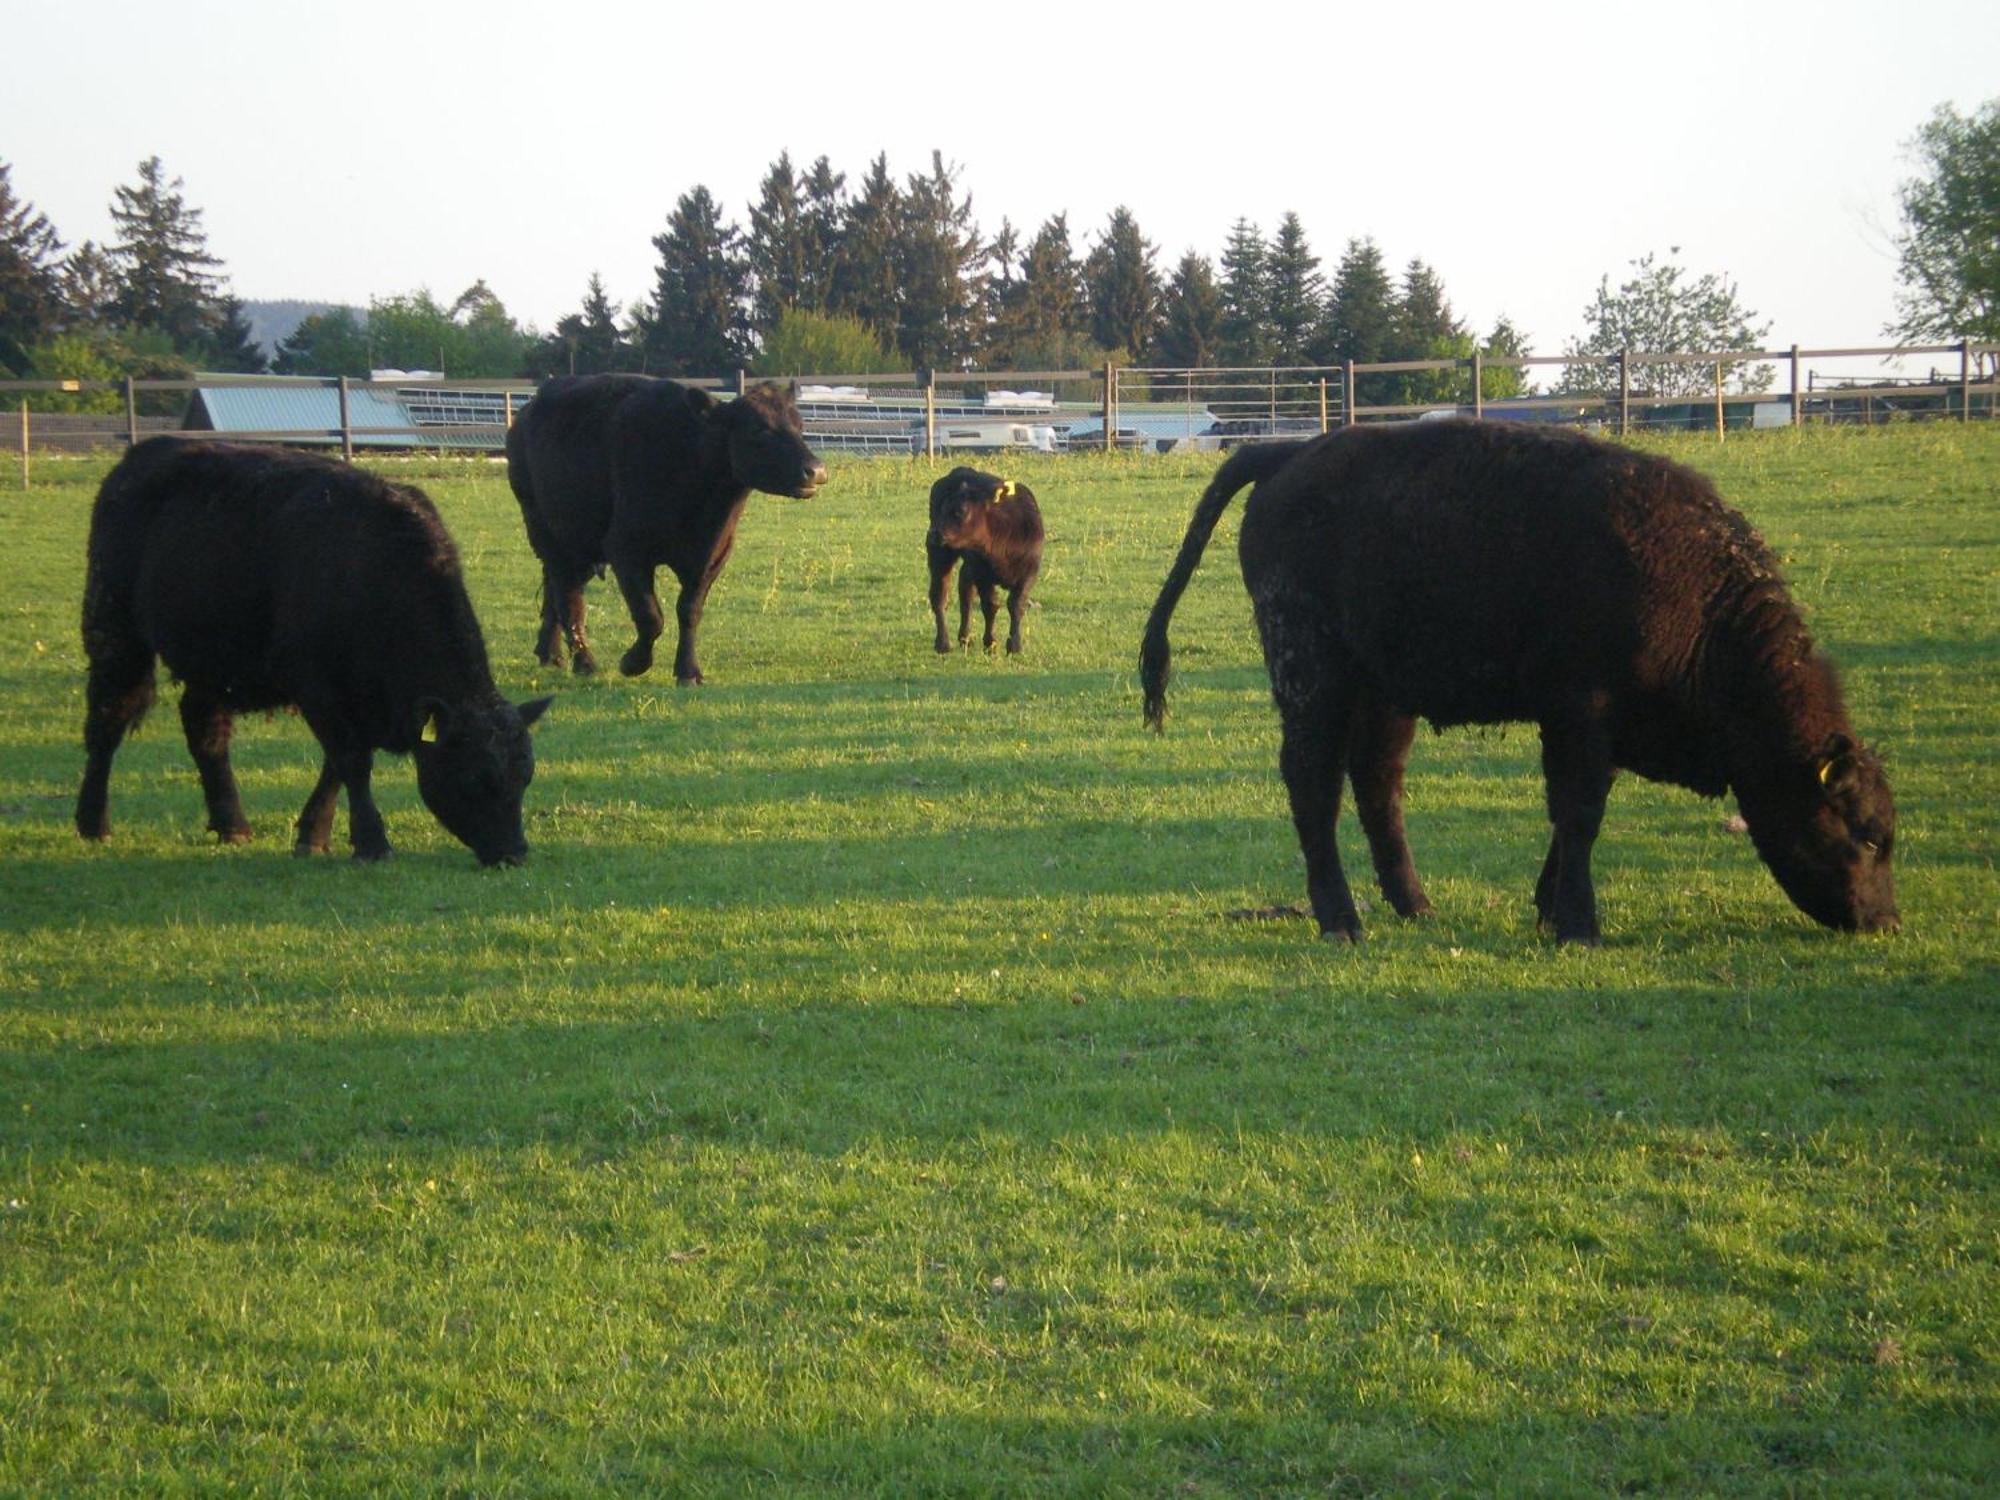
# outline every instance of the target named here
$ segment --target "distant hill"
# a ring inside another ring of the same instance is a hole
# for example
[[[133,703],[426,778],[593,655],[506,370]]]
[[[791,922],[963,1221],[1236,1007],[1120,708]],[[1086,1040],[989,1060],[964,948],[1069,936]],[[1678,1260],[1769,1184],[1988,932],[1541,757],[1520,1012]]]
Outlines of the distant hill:
[[[267,358],[274,358],[281,343],[308,317],[331,311],[343,305],[329,302],[288,299],[280,300],[243,301],[243,313],[249,327],[251,340],[260,346]],[[363,310],[355,307],[357,314]]]

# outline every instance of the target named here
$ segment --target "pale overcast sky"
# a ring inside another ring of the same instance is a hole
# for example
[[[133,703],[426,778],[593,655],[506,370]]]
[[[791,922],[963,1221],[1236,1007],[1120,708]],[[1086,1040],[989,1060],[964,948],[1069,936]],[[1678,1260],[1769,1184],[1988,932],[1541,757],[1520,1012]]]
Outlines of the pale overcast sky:
[[[1080,254],[1122,202],[1157,246],[1163,276],[1188,247],[1216,257],[1238,215],[1271,229],[1296,210],[1329,275],[1349,236],[1373,236],[1394,270],[1420,256],[1439,270],[1457,313],[1483,331],[1504,312],[1546,353],[1577,333],[1600,276],[1675,245],[1690,272],[1726,272],[1781,345],[1874,342],[1893,313],[1897,182],[1911,173],[1908,140],[1941,101],[1967,111],[2000,92],[2000,1],[1582,4],[1175,5],[805,4],[427,3],[0,0],[0,27],[12,60],[0,99],[0,160],[68,244],[108,237],[111,194],[153,153],[181,179],[239,296],[351,301],[427,287],[445,301],[482,276],[520,320],[546,327],[578,304],[593,269],[624,304],[651,293],[655,235],[681,192],[705,183],[739,223],[781,148],[802,168],[822,153],[855,184],[879,151],[899,177],[925,169],[933,147],[958,166],[986,235],[1007,216],[1024,235],[1065,209]]]

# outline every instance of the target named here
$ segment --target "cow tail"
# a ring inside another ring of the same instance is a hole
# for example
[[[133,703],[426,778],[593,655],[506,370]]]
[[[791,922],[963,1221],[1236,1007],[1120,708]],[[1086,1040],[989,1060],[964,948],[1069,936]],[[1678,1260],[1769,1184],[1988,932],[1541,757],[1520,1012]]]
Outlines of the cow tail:
[[[1282,469],[1305,444],[1299,441],[1241,446],[1221,465],[1196,507],[1178,555],[1154,605],[1142,642],[1140,662],[1145,722],[1157,731],[1163,728],[1166,688],[1171,676],[1171,650],[1167,633],[1171,616],[1200,561],[1215,526],[1234,495],[1248,484],[1259,482]]]

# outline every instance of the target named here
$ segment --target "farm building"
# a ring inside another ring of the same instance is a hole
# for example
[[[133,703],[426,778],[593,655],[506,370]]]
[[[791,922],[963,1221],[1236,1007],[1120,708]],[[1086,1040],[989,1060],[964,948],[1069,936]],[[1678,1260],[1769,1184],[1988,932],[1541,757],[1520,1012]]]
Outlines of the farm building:
[[[347,393],[348,424],[355,447],[406,449],[415,447],[497,451],[503,447],[511,397],[504,391],[474,391],[416,386],[389,388],[353,383]],[[336,386],[317,380],[302,380],[295,385],[207,385],[195,387],[180,426],[184,432],[207,432],[241,441],[282,441],[291,445],[340,445],[342,434],[340,391]],[[513,415],[517,415],[524,398],[513,396]]]

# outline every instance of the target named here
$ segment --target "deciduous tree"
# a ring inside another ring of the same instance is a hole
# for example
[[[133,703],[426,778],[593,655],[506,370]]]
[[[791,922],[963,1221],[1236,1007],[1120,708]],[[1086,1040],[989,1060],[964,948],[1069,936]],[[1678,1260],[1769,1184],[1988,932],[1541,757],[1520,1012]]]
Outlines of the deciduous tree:
[[[1941,104],[1913,141],[1921,170],[1900,186],[1903,227],[1897,238],[1899,265],[1898,319],[1885,331],[1911,341],[1959,339],[2000,343],[2000,97],[1967,115]]]
[[[1563,355],[1614,355],[1622,351],[1666,354],[1756,350],[1770,327],[1741,305],[1736,284],[1725,275],[1710,272],[1693,279],[1671,259],[1658,263],[1651,251],[1631,263],[1634,273],[1614,290],[1604,275],[1593,302],[1584,310],[1587,334],[1566,344]],[[1704,363],[1634,364],[1632,389],[1656,396],[1696,398],[1714,391],[1715,366]],[[1619,389],[1620,377],[1615,365],[1575,364],[1566,366],[1560,387],[1565,393],[1600,394]],[[1772,367],[1733,362],[1724,369],[1733,389],[1753,393],[1770,387]]]

